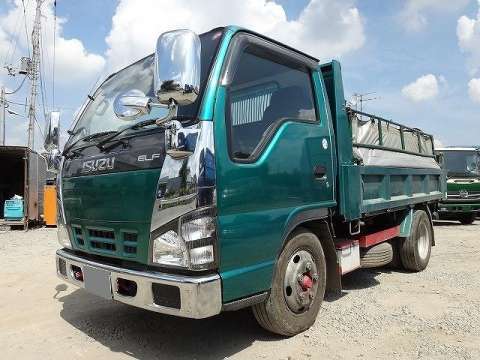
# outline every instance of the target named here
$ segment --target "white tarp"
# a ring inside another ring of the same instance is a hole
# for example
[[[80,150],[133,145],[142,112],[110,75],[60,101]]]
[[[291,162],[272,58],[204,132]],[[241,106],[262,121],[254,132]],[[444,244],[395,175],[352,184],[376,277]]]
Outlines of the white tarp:
[[[364,165],[371,166],[399,167],[420,168],[431,168],[440,169],[439,165],[434,158],[403,153],[378,149],[372,149],[357,147],[355,147],[355,154],[358,155]]]
[[[392,124],[385,121],[381,121],[381,130],[383,143],[382,146],[393,149],[392,151],[381,149],[372,149],[360,146],[354,146],[354,155],[363,165],[380,166],[404,167],[425,168],[441,168],[434,158],[427,157],[419,155],[403,153],[394,150],[402,150],[402,142],[400,128],[398,125]],[[350,117],[352,125],[352,140],[354,144],[363,145],[371,145],[380,146],[379,120],[375,118],[364,120],[353,114]],[[421,133],[419,137],[417,131],[403,128],[404,151],[418,153],[421,148],[421,154],[433,155],[433,148],[431,138]]]

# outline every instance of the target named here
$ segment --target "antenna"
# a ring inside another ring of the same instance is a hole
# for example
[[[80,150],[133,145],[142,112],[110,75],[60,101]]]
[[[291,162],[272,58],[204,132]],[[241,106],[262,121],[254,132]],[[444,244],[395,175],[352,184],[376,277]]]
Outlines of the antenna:
[[[355,109],[358,110],[358,104],[360,104],[360,112],[363,112],[363,103],[368,101],[377,100],[381,98],[379,97],[372,97],[372,95],[377,94],[374,92],[368,92],[370,93],[365,93],[361,94],[357,93],[354,93],[353,96],[355,99]]]

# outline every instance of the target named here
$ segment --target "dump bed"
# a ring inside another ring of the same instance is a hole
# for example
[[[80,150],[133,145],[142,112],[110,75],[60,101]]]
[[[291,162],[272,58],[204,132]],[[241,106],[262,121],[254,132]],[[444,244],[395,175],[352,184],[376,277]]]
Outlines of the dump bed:
[[[435,159],[433,137],[418,129],[414,129],[374,115],[363,113],[347,107],[344,95],[340,64],[336,61],[321,66],[323,78],[327,92],[336,138],[338,185],[337,199],[340,213],[346,220],[355,220],[367,215],[405,207],[413,204],[438,201],[444,196],[446,189],[445,174]]]

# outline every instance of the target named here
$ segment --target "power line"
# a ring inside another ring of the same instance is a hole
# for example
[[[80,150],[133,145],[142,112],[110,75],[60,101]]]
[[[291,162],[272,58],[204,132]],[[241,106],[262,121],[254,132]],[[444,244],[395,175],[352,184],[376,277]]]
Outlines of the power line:
[[[28,55],[30,58],[30,52],[29,39],[27,26],[26,7],[24,1],[25,0],[22,0],[23,11],[24,19],[25,37],[26,35],[26,43]],[[27,7],[28,5],[30,0],[27,0]]]
[[[48,106],[47,101],[48,101],[46,93],[45,75],[44,65],[45,61],[44,44],[43,33],[40,33],[40,58],[39,65],[40,75],[39,77],[40,81],[40,85],[42,104],[43,112],[45,120],[47,116],[46,107]],[[48,60],[47,62],[47,67],[48,65]]]
[[[28,76],[24,76],[24,78],[23,78],[21,83],[14,91],[10,92],[6,92],[7,95],[15,94],[17,92],[21,89],[27,77]]]
[[[14,36],[10,42],[8,50],[5,54],[4,59],[4,65],[6,65],[10,56],[10,61],[7,63],[11,63],[14,55],[14,52],[16,52],[16,48],[18,39],[18,34],[21,15],[18,12],[17,16],[14,27],[13,26],[14,31],[13,32]]]
[[[61,105],[56,107],[57,110],[62,110],[73,111],[77,110],[77,108],[69,106],[61,106]],[[15,101],[7,100],[6,101],[6,102],[12,104],[20,106],[27,106],[29,105],[25,102],[23,103]]]
[[[44,135],[40,125],[35,115],[34,119],[40,133],[42,137],[43,139],[44,137]]]

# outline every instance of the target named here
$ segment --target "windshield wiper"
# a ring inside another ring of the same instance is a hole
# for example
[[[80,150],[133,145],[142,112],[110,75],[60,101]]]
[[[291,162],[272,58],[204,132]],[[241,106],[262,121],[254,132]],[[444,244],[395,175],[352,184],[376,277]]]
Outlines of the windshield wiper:
[[[123,133],[128,130],[135,130],[151,125],[156,124],[156,119],[149,119],[151,120],[146,120],[132,125],[115,132],[110,136],[97,143],[96,145],[99,149],[103,150],[107,150],[104,145],[106,144]],[[179,121],[187,126],[192,125],[198,123],[198,118],[189,116],[175,116],[170,120],[175,120]],[[159,125],[157,123],[157,126],[163,127],[167,126],[168,121],[167,123]]]
[[[128,130],[135,130],[151,125],[155,124],[156,119],[149,119],[151,120],[146,120],[132,125],[117,131],[113,131],[111,136],[109,136],[96,144],[97,147],[102,150],[105,150],[104,145],[112,140],[121,134]]]
[[[84,142],[88,142],[96,138],[97,138],[108,135],[109,134],[116,133],[116,131],[102,131],[104,132],[93,133],[95,134],[88,135],[72,143],[72,144],[63,150],[62,155],[66,157],[67,157],[67,155],[78,143],[82,141]],[[87,147],[82,148],[83,149]]]

